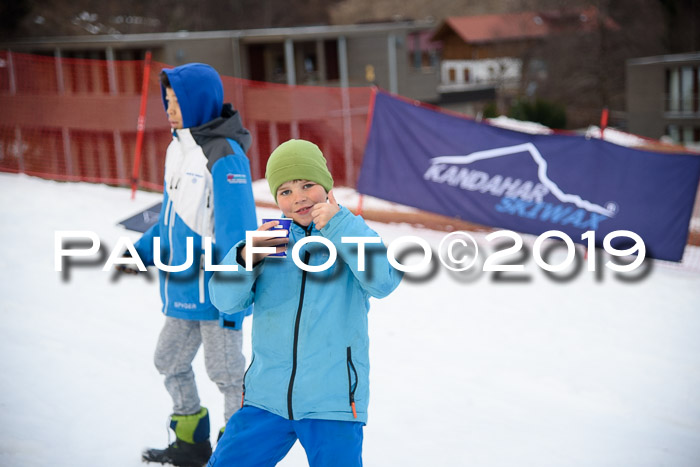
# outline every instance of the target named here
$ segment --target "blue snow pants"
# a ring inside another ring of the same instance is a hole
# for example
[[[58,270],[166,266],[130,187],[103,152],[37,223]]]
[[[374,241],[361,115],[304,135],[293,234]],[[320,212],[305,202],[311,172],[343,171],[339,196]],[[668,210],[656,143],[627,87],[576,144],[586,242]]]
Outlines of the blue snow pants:
[[[289,420],[261,409],[245,405],[229,419],[223,435],[209,461],[208,467],[273,467],[285,457],[297,439],[305,450],[310,467],[361,467],[362,463],[363,424],[358,422],[309,419]]]

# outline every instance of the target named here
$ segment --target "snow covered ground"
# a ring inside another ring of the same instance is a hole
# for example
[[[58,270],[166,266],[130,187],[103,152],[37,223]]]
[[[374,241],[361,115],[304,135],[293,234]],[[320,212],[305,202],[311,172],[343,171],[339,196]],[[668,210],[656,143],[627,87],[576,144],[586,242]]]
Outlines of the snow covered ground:
[[[656,266],[642,281],[625,282],[607,270],[600,279],[584,270],[563,284],[544,275],[530,259],[526,264],[527,282],[497,282],[490,273],[456,277],[434,260],[435,271],[421,280],[406,280],[389,298],[373,301],[370,315],[372,374],[371,418],[365,430],[364,461],[366,466],[477,466],[481,467],[652,466],[693,467],[700,465],[700,274]],[[140,451],[147,446],[165,447],[170,401],[151,359],[162,321],[156,274],[116,278],[112,272],[101,272],[102,262],[70,268],[68,277],[54,270],[54,230],[95,230],[108,254],[121,235],[136,239],[139,234],[125,230],[116,223],[160,200],[160,195],[140,192],[132,202],[128,190],[98,185],[51,182],[19,175],[0,174],[0,297],[0,466],[140,467]],[[213,433],[223,424],[221,395],[205,374],[201,352],[194,363],[202,400],[211,411]],[[404,235],[418,235],[436,246],[445,234],[406,226],[370,223],[388,243]],[[280,466],[306,466],[305,454],[297,445]],[[245,353],[250,356],[250,317],[245,323]],[[278,214],[276,210],[258,209],[259,217]]]

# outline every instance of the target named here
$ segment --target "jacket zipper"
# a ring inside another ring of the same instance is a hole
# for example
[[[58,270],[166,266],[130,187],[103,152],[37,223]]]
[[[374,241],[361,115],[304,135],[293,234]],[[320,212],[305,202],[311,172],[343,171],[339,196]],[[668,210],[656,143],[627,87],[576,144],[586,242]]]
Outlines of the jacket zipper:
[[[182,167],[182,160],[175,174],[170,178],[169,185],[170,191],[166,208],[164,223],[168,228],[169,254],[168,267],[172,264],[173,255],[172,232],[174,220],[174,210],[173,206],[174,202],[173,200],[175,195],[172,191],[177,189],[177,185],[179,184],[179,177],[174,187],[175,178],[178,177]],[[164,291],[165,298],[164,303],[164,313],[168,309],[169,303],[169,295],[168,291],[169,287],[169,280],[170,272],[166,272],[165,276]]]
[[[164,216],[164,225],[169,225],[169,220],[170,212],[172,204],[172,199],[169,195],[168,201],[166,205],[166,208]]]
[[[304,297],[307,271],[303,269],[301,284],[299,302],[295,322],[293,348],[293,356],[292,367],[287,396],[288,410],[288,416],[289,420],[294,420],[293,415],[292,396],[293,388],[297,366],[297,353],[300,323]],[[307,250],[304,257],[304,263],[309,264],[310,252]],[[311,223],[305,231],[305,237],[309,236],[311,229]]]
[[[169,211],[168,230],[169,252],[168,266],[172,265],[173,256],[172,237],[173,225],[175,218],[175,212],[172,206],[172,200],[169,204],[170,208]],[[170,272],[168,271],[165,276],[164,292],[165,296],[165,303],[164,310],[168,310],[169,300],[169,292],[168,294]]]
[[[205,281],[204,254],[202,253],[200,257],[199,284],[199,303],[204,305],[205,301]],[[209,213],[208,209],[210,208],[210,190],[208,189],[205,191],[206,195],[206,206],[204,214],[203,227],[202,236],[210,236],[209,227]]]
[[[347,366],[348,372],[349,394],[349,402],[354,418],[357,418],[354,395],[357,387],[358,381],[358,377],[357,372],[352,360],[351,347],[347,347]],[[352,379],[352,374],[354,374],[355,383],[353,386]]]
[[[201,304],[205,303],[205,266],[204,268],[205,255],[201,253],[200,257],[199,280],[199,303]]]
[[[254,362],[255,356],[255,354],[253,354],[250,365],[248,367],[244,373],[243,378],[242,390],[241,405],[241,409],[244,405],[246,387],[245,384],[245,379],[247,374],[251,368]]]
[[[176,194],[171,192],[178,189],[180,181],[182,177],[182,173],[187,157],[183,155],[180,159],[179,163],[171,178],[170,177],[169,186],[171,191],[166,209],[165,223],[168,227],[169,250],[170,250],[168,266],[172,266],[173,256],[174,256],[172,239],[173,231],[173,226],[175,219],[174,198]],[[164,288],[165,295],[164,312],[168,309],[169,301],[169,296],[168,292],[170,272],[166,272]],[[178,139],[181,146],[182,142],[177,130],[173,130],[174,137]]]

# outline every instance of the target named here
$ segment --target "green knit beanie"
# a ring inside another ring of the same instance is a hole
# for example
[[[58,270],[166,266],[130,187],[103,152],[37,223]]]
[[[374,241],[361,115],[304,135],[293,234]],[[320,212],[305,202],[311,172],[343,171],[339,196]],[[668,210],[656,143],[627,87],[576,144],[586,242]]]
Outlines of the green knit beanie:
[[[328,193],[333,187],[333,179],[326,165],[326,160],[317,145],[308,141],[292,139],[281,144],[273,151],[267,162],[266,177],[272,194],[276,201],[278,187],[286,182],[294,180],[307,180],[319,183]]]

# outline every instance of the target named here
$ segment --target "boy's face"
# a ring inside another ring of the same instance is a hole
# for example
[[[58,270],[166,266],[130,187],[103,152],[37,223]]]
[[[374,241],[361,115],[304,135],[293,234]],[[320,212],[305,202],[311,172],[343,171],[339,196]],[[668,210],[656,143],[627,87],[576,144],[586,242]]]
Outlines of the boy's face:
[[[277,190],[277,204],[286,217],[290,218],[298,224],[307,227],[312,221],[311,212],[315,204],[327,202],[327,194],[324,188],[320,185],[312,181],[304,180],[294,180],[283,183]]]
[[[172,88],[168,87],[167,86],[166,90],[167,114],[171,129],[183,129],[183,121],[180,107],[176,96]]]

